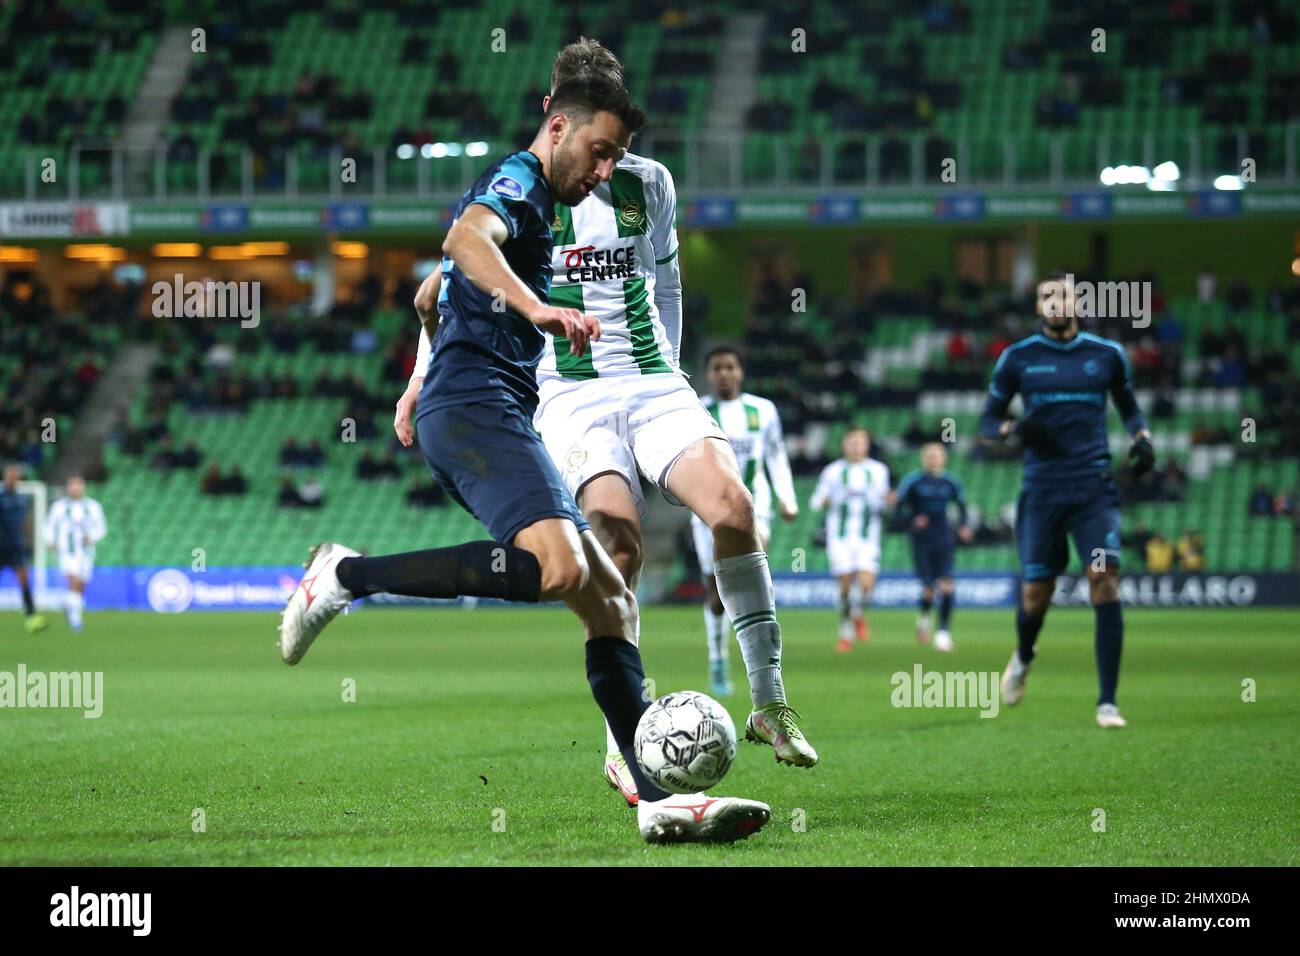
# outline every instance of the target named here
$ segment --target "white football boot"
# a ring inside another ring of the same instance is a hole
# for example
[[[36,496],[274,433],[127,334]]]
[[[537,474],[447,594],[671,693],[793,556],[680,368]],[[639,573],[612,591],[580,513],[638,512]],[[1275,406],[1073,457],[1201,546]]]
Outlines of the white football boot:
[[[933,646],[936,651],[945,652],[951,652],[955,650],[955,646],[949,631],[945,630],[939,630],[934,636]]]
[[[607,753],[604,769],[605,778],[611,788],[618,791],[629,807],[637,807],[639,799],[637,785],[628,767],[626,760],[620,752]]]
[[[1014,706],[1019,703],[1023,696],[1029,665],[1021,663],[1017,649],[1013,651],[1012,655],[1008,664],[1002,675],[1001,688],[1003,703],[1009,706]]]
[[[770,745],[774,748],[777,761],[801,767],[812,767],[819,762],[819,754],[806,739],[794,720],[801,715],[784,703],[773,703],[752,712],[747,721],[745,739],[750,742]]]
[[[712,797],[702,794],[673,795],[657,801],[640,800],[637,807],[639,832],[647,843],[678,843],[697,842],[728,843],[745,838],[761,829],[770,817],[770,806],[760,802],[732,797]]]
[[[279,646],[284,663],[293,665],[299,662],[325,626],[348,607],[354,598],[338,581],[337,566],[343,558],[360,556],[359,552],[336,543],[326,542],[313,547],[306,566],[306,573],[291,596],[283,613],[279,630]]]
[[[1096,711],[1096,720],[1099,727],[1106,728],[1126,728],[1127,722],[1121,715],[1117,706],[1113,703],[1099,704]]]

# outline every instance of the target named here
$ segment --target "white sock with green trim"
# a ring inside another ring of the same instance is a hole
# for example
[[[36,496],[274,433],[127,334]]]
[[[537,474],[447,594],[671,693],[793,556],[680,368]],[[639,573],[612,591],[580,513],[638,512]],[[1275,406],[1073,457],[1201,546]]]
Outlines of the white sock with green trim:
[[[711,664],[727,661],[729,656],[729,626],[725,614],[720,613],[715,614],[707,604],[703,608],[707,636],[709,660]]]
[[[715,560],[716,580],[719,593],[741,648],[755,709],[777,702],[784,703],[785,697],[781,669],[781,631],[775,615],[774,593],[767,556],[763,551]]]

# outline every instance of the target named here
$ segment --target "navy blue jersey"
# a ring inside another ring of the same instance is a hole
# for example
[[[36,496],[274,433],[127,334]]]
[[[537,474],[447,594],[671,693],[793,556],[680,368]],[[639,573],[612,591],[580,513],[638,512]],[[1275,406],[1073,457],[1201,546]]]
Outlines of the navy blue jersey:
[[[1133,392],[1130,366],[1122,344],[1087,333],[1079,333],[1072,339],[1063,343],[1037,333],[1012,345],[1002,353],[994,369],[988,397],[980,421],[980,434],[995,439],[1013,396],[1021,393],[1026,416],[1042,421],[1049,430],[1054,448],[1024,450],[1024,485],[1060,485],[1077,480],[1109,478],[1111,466],[1107,428],[1106,396],[1108,391],[1130,434],[1147,426]]]
[[[417,404],[417,417],[432,409],[500,399],[518,401],[531,416],[537,405],[536,369],[544,350],[546,333],[501,302],[494,311],[494,297],[471,283],[448,257],[443,258],[438,310],[441,318],[432,344],[430,367]],[[470,205],[480,204],[492,209],[504,222],[510,235],[500,248],[509,268],[543,301],[548,301],[552,272],[554,202],[538,156],[522,150],[498,160],[466,192],[454,212],[457,220]]]
[[[946,471],[933,475],[919,469],[905,476],[896,491],[899,512],[910,519],[922,514],[929,518],[926,528],[912,531],[914,538],[920,541],[939,543],[951,541],[951,531],[948,521],[948,511],[950,503],[956,505],[961,526],[966,523],[967,512],[964,489],[960,480],[954,475]]]
[[[17,550],[23,546],[23,534],[27,505],[27,500],[23,494],[17,491],[10,492],[7,488],[0,487],[0,549]]]

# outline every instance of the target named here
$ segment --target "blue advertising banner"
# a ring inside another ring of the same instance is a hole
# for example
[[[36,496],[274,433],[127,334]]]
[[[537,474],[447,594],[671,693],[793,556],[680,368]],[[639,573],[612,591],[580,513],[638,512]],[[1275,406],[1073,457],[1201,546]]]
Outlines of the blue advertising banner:
[[[212,568],[199,573],[186,568],[146,567],[97,567],[86,592],[89,610],[150,610],[160,613],[180,613],[192,610],[280,610],[295,587],[303,570],[299,566]],[[1198,574],[1128,575],[1121,578],[1120,591],[1123,604],[1134,607],[1235,607],[1300,605],[1300,576],[1290,572]],[[838,581],[826,574],[787,574],[774,576],[778,606],[792,608],[834,608],[838,602]],[[958,606],[966,608],[1014,607],[1019,581],[1015,574],[958,574],[955,578]],[[914,607],[921,591],[918,580],[909,574],[885,573],[878,579],[871,605],[878,607]],[[1066,574],[1059,579],[1054,602],[1062,606],[1085,606],[1089,603],[1087,580]],[[440,604],[473,607],[477,600],[435,601],[379,595],[365,602],[377,606]],[[11,610],[21,607],[19,592],[11,572],[0,573],[0,609]],[[46,589],[38,588],[38,602],[49,611],[62,605],[63,581],[52,574]]]

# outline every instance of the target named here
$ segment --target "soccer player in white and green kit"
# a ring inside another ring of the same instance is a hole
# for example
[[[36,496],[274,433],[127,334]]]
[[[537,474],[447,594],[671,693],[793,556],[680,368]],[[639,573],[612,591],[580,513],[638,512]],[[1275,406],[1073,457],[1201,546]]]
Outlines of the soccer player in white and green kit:
[[[713,349],[704,360],[711,393],[702,402],[726,434],[736,457],[745,485],[753,497],[755,517],[760,543],[765,551],[769,540],[773,491],[783,520],[793,521],[799,510],[778,411],[770,400],[742,391],[744,372],[742,359],[735,349],[725,346]],[[728,671],[728,648],[731,628],[724,615],[724,606],[715,584],[714,543],[708,525],[693,514],[691,521],[694,544],[707,591],[704,609],[709,658],[711,694],[724,697],[732,692]]]
[[[840,582],[840,631],[836,651],[849,652],[855,641],[864,643],[869,640],[870,628],[863,612],[870,600],[880,568],[882,514],[891,488],[889,469],[883,461],[869,457],[871,438],[866,428],[852,426],[842,438],[843,457],[833,462],[823,470],[810,502],[813,511],[826,510],[826,547],[831,574]]]
[[[786,699],[781,666],[781,636],[767,556],[759,539],[752,496],[745,486],[726,435],[703,406],[677,364],[682,318],[676,227],[676,195],[671,175],[662,164],[630,153],[618,162],[611,178],[575,207],[558,211],[552,226],[554,246],[549,304],[577,309],[600,320],[601,335],[581,357],[573,357],[564,339],[551,340],[537,371],[540,401],[533,422],[593,531],[633,590],[644,560],[641,521],[645,511],[638,472],[656,485],[671,503],[685,505],[709,527],[715,543],[715,575],[721,600],[737,634],[750,683],[752,706],[745,737],[774,747],[777,761],[808,767],[820,758],[801,733]],[[582,39],[559,51],[552,70],[552,89],[571,79],[597,78],[623,83],[622,66],[614,55],[594,40]],[[399,402],[394,426],[403,443],[411,443],[409,416],[429,362],[425,336],[408,390]],[[610,735],[605,777],[632,805],[637,802],[636,786]],[[440,279],[436,270],[423,284],[415,302],[422,319],[431,314]]]

